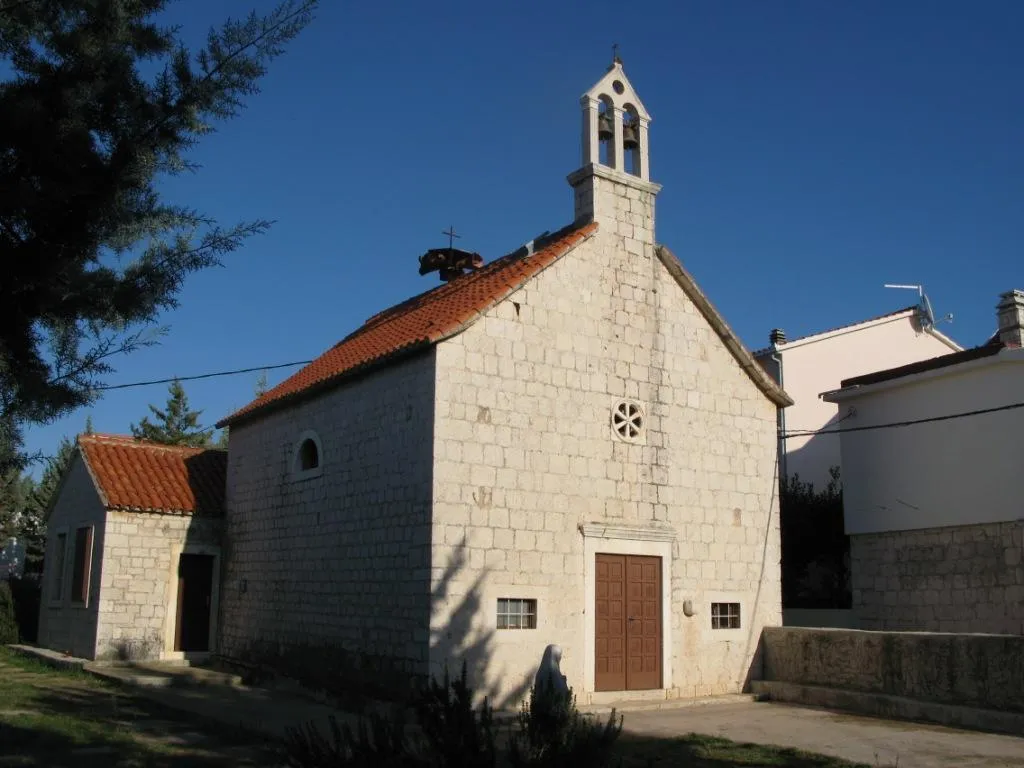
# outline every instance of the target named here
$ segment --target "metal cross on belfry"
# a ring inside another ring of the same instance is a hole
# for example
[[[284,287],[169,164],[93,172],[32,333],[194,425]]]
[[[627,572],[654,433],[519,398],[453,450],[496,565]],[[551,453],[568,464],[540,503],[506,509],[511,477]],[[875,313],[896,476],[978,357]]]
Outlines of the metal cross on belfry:
[[[618,43],[614,43],[612,47],[613,49],[613,63],[622,63],[618,53],[619,45]]]
[[[453,243],[455,238],[461,238],[461,235],[458,235],[454,229],[452,224],[447,231],[443,231],[442,234],[449,236],[449,249],[453,249]]]

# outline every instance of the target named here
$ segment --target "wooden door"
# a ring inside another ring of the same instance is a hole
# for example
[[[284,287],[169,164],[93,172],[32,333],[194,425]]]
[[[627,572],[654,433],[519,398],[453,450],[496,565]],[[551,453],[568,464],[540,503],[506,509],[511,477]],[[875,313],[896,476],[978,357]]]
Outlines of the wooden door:
[[[178,576],[178,594],[174,650],[186,652],[204,652],[210,650],[209,641],[212,601],[213,571],[213,555],[182,554],[179,561]]]
[[[596,562],[595,607],[595,691],[658,689],[662,687],[661,557],[598,554]]]

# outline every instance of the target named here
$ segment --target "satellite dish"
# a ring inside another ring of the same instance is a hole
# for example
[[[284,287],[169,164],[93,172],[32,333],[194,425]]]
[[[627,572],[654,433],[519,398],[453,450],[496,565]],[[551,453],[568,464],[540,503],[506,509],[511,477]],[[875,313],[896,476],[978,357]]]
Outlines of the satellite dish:
[[[930,301],[927,296],[922,291],[919,311],[921,318],[922,327],[929,328],[934,327],[936,321],[933,312]]]
[[[930,301],[924,291],[923,286],[919,285],[889,284],[885,284],[885,288],[913,290],[917,291],[919,295],[919,304],[917,308],[917,315],[923,329],[928,329],[936,326],[936,321]],[[945,320],[952,322],[952,315],[948,315]]]

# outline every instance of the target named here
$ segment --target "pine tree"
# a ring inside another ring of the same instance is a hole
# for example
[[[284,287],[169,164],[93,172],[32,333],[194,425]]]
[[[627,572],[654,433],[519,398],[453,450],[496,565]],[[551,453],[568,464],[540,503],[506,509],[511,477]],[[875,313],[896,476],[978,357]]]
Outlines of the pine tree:
[[[265,394],[269,388],[267,374],[265,370],[260,373],[255,385],[254,392],[255,397],[258,398]]]
[[[0,3],[0,260],[5,268],[0,284],[0,421],[13,430],[12,439],[0,447],[0,470],[24,461],[18,437],[24,424],[49,422],[92,400],[114,357],[154,342],[161,332],[153,327],[163,311],[174,307],[186,276],[215,264],[251,236],[265,231],[270,223],[262,219],[223,226],[198,210],[162,200],[160,182],[167,177],[198,170],[186,155],[202,136],[241,111],[245,98],[255,93],[269,63],[310,22],[317,0],[286,0],[263,17],[254,13],[210,31],[202,48],[190,52],[179,29],[159,23],[168,0],[5,0]]]
[[[169,385],[169,396],[164,410],[149,404],[151,415],[155,417],[155,422],[146,417],[137,425],[130,425],[133,437],[163,444],[201,447],[210,446],[213,429],[205,430],[198,425],[202,411],[191,411],[184,388],[179,381],[175,380]]]

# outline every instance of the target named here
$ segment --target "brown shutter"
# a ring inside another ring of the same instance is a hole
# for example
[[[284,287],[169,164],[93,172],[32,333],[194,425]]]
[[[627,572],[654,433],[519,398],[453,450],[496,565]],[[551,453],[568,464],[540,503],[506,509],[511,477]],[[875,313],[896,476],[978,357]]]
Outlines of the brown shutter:
[[[93,540],[93,527],[87,527],[76,529],[71,598],[72,602],[84,604],[88,602],[89,576],[91,569],[92,546]]]

